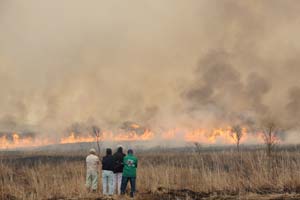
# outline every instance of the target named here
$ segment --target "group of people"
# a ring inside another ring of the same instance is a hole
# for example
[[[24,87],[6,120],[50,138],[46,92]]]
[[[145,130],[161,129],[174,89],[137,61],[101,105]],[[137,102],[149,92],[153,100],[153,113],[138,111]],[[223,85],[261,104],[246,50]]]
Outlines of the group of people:
[[[112,149],[108,148],[106,150],[106,155],[102,159],[102,179],[103,193],[104,195],[125,194],[126,189],[128,182],[130,182],[131,188],[130,196],[133,197],[135,193],[136,183],[136,172],[138,160],[133,154],[133,150],[129,149],[126,156],[123,152],[123,147],[119,146],[114,154],[112,154]],[[96,149],[90,149],[89,154],[86,159],[87,172],[86,177],[86,186],[89,191],[96,192],[98,185],[98,174],[100,162],[99,158],[96,154]]]

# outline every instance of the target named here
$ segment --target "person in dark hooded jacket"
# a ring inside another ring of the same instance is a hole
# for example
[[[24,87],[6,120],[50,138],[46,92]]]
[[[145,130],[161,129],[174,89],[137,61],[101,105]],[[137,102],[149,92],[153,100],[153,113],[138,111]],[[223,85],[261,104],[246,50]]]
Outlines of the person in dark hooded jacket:
[[[121,194],[121,185],[122,179],[123,167],[124,167],[123,163],[123,159],[126,155],[123,152],[123,148],[120,146],[119,146],[116,153],[113,155],[115,163],[114,166],[114,189],[117,191],[114,193],[119,194]]]

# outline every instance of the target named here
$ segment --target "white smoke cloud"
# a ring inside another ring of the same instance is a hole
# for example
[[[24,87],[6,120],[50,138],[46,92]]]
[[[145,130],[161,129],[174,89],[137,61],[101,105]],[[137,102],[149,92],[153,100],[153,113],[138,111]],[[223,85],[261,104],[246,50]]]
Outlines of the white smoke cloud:
[[[178,0],[156,1],[91,1],[87,2],[70,0],[56,1],[18,0],[14,1],[2,0],[0,4],[0,86],[1,93],[0,104],[0,125],[2,129],[35,129],[40,132],[47,133],[60,132],[74,122],[92,122],[111,129],[118,128],[124,121],[134,121],[154,128],[181,126],[213,126],[217,123],[230,123],[239,120],[243,122],[259,117],[267,113],[280,117],[284,122],[297,117],[300,109],[293,95],[289,95],[291,89],[300,84],[298,78],[300,73],[298,53],[300,47],[298,22],[300,18],[298,12],[300,5],[295,1],[235,1],[199,0],[183,1]],[[222,52],[221,57],[214,52]]]

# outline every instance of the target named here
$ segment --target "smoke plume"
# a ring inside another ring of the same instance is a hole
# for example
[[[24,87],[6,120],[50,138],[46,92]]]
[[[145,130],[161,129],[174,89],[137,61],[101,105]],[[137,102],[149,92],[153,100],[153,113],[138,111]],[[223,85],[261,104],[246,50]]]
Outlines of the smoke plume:
[[[0,4],[0,128],[4,131],[31,130],[40,134],[58,135],[71,127],[75,132],[88,124],[96,124],[103,129],[115,130],[130,121],[155,130],[177,127],[213,127],[240,123],[253,126],[260,120],[268,116],[272,116],[293,129],[299,128],[300,106],[299,76],[300,72],[300,42],[299,13],[300,5],[296,0],[252,1],[184,0],[146,1],[134,0],[130,2],[118,0],[106,1],[99,0],[83,1],[64,0],[58,1],[18,0],[14,1],[2,0]]]

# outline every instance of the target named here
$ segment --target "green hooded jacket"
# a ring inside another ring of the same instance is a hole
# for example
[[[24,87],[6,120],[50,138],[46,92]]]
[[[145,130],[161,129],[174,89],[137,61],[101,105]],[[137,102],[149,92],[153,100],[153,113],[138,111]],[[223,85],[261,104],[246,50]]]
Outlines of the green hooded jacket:
[[[123,171],[123,176],[126,177],[136,177],[136,170],[138,162],[138,160],[134,155],[130,154],[129,154],[123,158],[123,162],[124,166]]]

